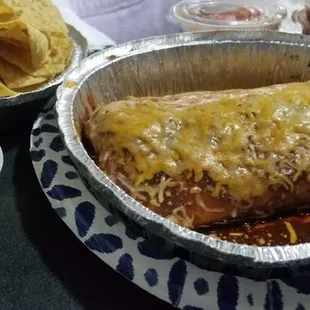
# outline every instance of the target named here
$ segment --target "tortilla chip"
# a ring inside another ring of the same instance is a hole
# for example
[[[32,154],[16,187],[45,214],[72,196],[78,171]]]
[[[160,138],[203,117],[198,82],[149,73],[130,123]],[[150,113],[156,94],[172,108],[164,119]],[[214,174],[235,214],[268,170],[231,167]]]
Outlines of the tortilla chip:
[[[18,16],[18,11],[13,9],[13,8],[7,5],[4,1],[0,0],[0,22],[7,22],[13,20],[11,19],[16,19]]]
[[[4,59],[0,57],[0,77],[1,79],[7,87],[13,90],[25,87],[34,86],[42,83],[48,80],[44,77],[33,77],[26,73],[16,66],[15,66],[8,62]]]
[[[17,93],[8,88],[0,81],[0,97],[5,97],[17,95]]]
[[[29,63],[28,59],[31,54],[27,51],[20,52],[20,48],[7,43],[3,43],[0,38],[0,56],[8,62],[17,66],[23,71],[28,74],[34,77],[43,77],[46,79],[50,79],[61,73],[65,70],[67,66],[70,61],[72,52],[72,42],[67,40],[66,38],[56,37],[50,37],[51,49],[43,65],[38,68],[34,68]],[[10,51],[10,54],[6,53]],[[19,54],[23,54],[18,57]]]
[[[4,0],[8,5],[12,6],[16,9],[20,8],[22,11],[20,18],[20,21],[24,22],[25,24],[30,25],[45,33],[60,33],[68,35],[68,30],[57,7],[49,0],[41,0],[29,1],[17,0]]]
[[[14,90],[15,92],[20,93],[29,92],[34,91],[46,84],[46,80],[45,82],[34,85],[28,86],[29,87],[15,88]]]
[[[28,31],[24,31],[26,30],[23,24],[17,22],[11,23],[13,22],[5,23],[1,23],[0,21],[0,38],[18,46],[29,46],[29,38]]]
[[[3,2],[10,6],[14,6],[18,7],[19,6],[21,7],[27,5],[35,0],[1,0],[1,2]]]
[[[49,52],[49,43],[46,35],[35,28],[18,21],[13,21],[15,22],[0,23],[0,56],[15,65],[25,70],[24,67],[33,68],[31,69],[38,68],[45,62]],[[20,49],[20,48],[22,48],[22,53]]]

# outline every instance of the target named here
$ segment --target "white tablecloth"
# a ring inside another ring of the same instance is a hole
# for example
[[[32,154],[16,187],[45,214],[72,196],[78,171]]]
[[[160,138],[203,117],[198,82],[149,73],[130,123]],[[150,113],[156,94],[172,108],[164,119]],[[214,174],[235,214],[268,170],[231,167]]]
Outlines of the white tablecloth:
[[[103,42],[112,43],[108,37],[112,38],[115,42],[120,43],[135,39],[157,35],[161,35],[179,31],[178,27],[172,24],[166,19],[172,6],[180,0],[52,0],[61,8],[67,22],[77,24],[81,23],[77,19],[77,15],[82,19],[89,24],[89,25],[81,24],[80,30],[87,37],[89,36],[88,29],[91,33],[95,33],[88,27],[91,25],[95,28],[101,31],[101,34],[90,34],[90,41],[92,45],[99,45]],[[282,25],[281,31],[297,33],[301,33],[303,28],[298,24],[294,24],[291,19],[292,11],[304,8],[304,0],[276,0],[288,9],[288,16]],[[68,12],[68,8],[71,8],[71,13]],[[76,14],[72,15],[72,9]]]

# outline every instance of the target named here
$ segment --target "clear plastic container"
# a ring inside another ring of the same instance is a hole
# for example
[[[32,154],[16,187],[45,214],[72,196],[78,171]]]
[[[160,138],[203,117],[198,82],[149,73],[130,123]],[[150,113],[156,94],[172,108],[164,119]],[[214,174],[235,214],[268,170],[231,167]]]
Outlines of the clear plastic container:
[[[287,10],[283,7],[277,4],[272,0],[231,0],[197,1],[181,1],[173,7],[170,17],[170,20],[178,24],[183,31],[230,30],[277,30],[286,16],[287,16]]]

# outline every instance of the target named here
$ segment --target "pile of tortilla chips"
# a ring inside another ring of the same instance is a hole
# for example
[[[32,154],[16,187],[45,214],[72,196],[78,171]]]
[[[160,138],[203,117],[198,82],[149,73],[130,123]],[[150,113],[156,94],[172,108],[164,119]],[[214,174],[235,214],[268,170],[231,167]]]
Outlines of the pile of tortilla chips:
[[[63,72],[69,64],[71,58],[73,45],[69,37],[68,30],[57,8],[52,4],[50,0],[0,0],[0,97],[15,95],[17,93],[33,90],[52,79],[57,75]]]

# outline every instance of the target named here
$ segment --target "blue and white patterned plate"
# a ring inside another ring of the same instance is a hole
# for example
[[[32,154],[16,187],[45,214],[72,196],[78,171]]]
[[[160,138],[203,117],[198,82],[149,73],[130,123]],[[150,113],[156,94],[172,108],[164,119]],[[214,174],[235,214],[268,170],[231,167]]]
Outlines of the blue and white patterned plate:
[[[32,132],[30,149],[34,168],[41,186],[53,208],[78,238],[95,254],[104,262],[128,279],[143,289],[176,307],[186,310],[256,310],[260,309],[269,310],[303,310],[310,309],[310,277],[301,277],[293,279],[260,281],[256,281],[201,269],[186,261],[174,256],[170,253],[156,248],[143,238],[135,234],[101,205],[86,187],[72,163],[59,134],[51,101],[44,109],[35,123]]]

